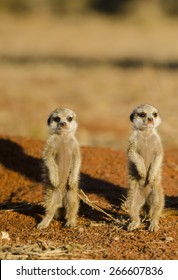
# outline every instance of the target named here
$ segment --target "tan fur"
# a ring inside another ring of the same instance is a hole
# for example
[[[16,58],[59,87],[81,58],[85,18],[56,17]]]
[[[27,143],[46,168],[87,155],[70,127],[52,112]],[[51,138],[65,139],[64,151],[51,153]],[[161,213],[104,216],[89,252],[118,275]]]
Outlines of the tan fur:
[[[147,205],[150,223],[149,227],[149,231],[154,232],[159,229],[159,221],[164,205],[164,196],[163,189],[161,185],[161,169],[163,157],[163,152],[161,140],[156,130],[161,121],[158,110],[154,107],[148,104],[144,104],[137,107],[131,114],[130,119],[133,123],[133,132],[129,139],[127,152],[128,158],[128,180],[129,186],[126,204],[127,204],[129,214],[132,222],[129,224],[128,229],[130,231],[137,229],[140,224],[140,212],[143,206]]]
[[[58,108],[51,113],[48,119],[48,123],[50,131],[44,150],[43,156],[44,166],[45,204],[46,213],[44,219],[36,226],[40,229],[46,228],[50,223],[53,217],[58,218],[64,217],[66,221],[66,226],[75,226],[79,206],[78,193],[79,176],[81,161],[79,145],[75,136],[75,132],[77,128],[77,119],[74,112],[65,108]]]

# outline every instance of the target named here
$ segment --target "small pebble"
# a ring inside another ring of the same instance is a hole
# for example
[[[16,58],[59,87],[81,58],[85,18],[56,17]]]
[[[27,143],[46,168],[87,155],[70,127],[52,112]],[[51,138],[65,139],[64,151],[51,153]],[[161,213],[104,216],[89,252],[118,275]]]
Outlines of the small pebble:
[[[175,239],[172,237],[166,237],[165,240],[167,242],[173,241]]]

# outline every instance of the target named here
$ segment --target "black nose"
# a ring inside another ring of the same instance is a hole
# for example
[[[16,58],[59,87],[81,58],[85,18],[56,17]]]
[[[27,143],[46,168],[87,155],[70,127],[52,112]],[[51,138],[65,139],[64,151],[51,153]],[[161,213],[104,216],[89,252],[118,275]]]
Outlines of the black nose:
[[[60,122],[60,126],[65,127],[66,126],[66,122]]]
[[[148,122],[153,122],[153,118],[151,116],[149,119],[148,117]]]

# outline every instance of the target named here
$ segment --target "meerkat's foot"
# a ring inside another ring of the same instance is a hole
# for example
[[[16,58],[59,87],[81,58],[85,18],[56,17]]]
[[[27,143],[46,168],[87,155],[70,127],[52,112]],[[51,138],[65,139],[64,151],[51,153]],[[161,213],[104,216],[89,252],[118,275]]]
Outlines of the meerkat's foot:
[[[153,222],[153,220],[150,224],[149,228],[147,229],[151,232],[155,232],[158,231],[160,227],[159,226],[157,222]]]
[[[44,222],[40,222],[37,226],[37,229],[42,230],[40,229],[44,229],[48,227],[48,225],[43,223]]]
[[[140,221],[132,221],[128,226],[127,230],[130,231],[132,231],[136,229],[140,226]]]
[[[38,228],[39,230],[47,228],[49,225],[51,220],[49,220],[49,219],[45,217],[37,226],[37,230]]]
[[[68,220],[65,225],[65,227],[75,227],[76,225],[76,219],[72,219],[74,220]]]

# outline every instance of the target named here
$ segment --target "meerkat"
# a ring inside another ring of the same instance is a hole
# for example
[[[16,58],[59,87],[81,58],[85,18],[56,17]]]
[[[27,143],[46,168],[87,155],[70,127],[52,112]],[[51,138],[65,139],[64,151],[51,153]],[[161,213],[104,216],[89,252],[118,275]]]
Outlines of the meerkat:
[[[161,124],[161,120],[158,109],[148,104],[143,104],[134,109],[130,116],[130,119],[133,124],[133,132],[129,138],[127,151],[128,161],[128,181],[129,185],[127,198],[126,202],[131,220],[127,230],[132,231],[136,229],[140,226],[140,212],[143,206],[147,206],[148,210],[148,216],[150,221],[149,230],[151,232],[156,232],[159,228],[159,219],[164,207],[164,194],[161,182],[161,173],[163,157],[163,150],[161,140],[156,130],[156,128]]]
[[[38,229],[47,228],[53,218],[59,218],[64,215],[67,227],[74,227],[76,224],[76,220],[79,207],[78,190],[80,169],[81,163],[81,158],[79,144],[75,136],[75,134],[78,124],[76,114],[72,110],[65,108],[56,108],[50,115],[47,121],[49,128],[49,136],[46,142],[43,154],[44,172],[43,172],[45,191],[45,201],[44,203],[46,212],[42,221],[37,225]]]

